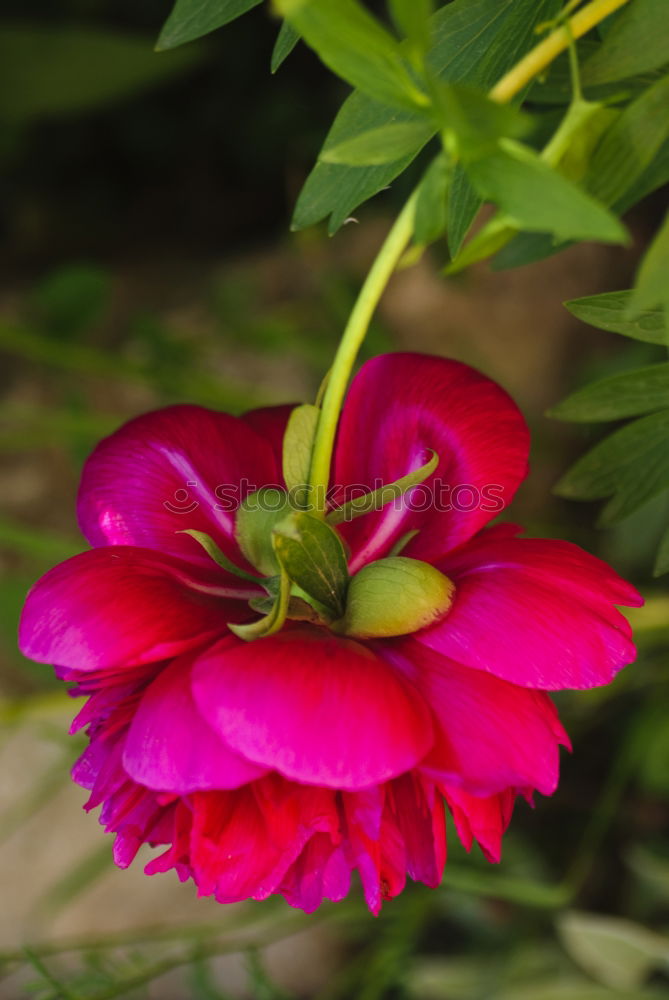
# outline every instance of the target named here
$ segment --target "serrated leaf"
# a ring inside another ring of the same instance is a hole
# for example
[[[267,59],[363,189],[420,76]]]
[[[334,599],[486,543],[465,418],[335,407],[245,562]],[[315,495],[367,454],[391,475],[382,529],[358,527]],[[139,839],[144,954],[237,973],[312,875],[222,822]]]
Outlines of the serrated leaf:
[[[146,38],[112,31],[54,25],[47,28],[16,23],[0,28],[0,65],[2,69],[2,86],[0,90],[0,119],[21,123],[37,116],[75,113],[107,104],[162,82],[196,64],[202,55],[199,50],[160,56],[152,52]]]
[[[664,410],[631,422],[607,437],[579,459],[557,484],[555,491],[558,495],[571,499],[593,500],[612,496],[599,518],[602,525],[612,524],[632,513],[653,497],[669,487],[669,410]]]
[[[662,537],[659,545],[653,570],[653,576],[658,577],[669,572],[669,526]]]
[[[429,106],[429,100],[418,88],[408,70],[403,51],[389,32],[356,0],[275,0],[275,8],[287,20],[333,72],[374,99],[393,107],[412,109]]]
[[[281,26],[271,56],[271,73],[275,74],[282,64],[294,48],[300,39],[300,35],[289,22],[284,21]]]
[[[441,153],[432,162],[425,173],[418,189],[414,225],[414,240],[420,246],[426,246],[438,239],[446,230],[448,219],[448,194],[451,175],[445,156]]]
[[[669,74],[660,79],[626,107],[600,139],[591,158],[585,183],[587,190],[595,197],[606,204],[615,204],[645,171],[669,136]]]
[[[560,0],[455,0],[436,12],[431,21],[431,46],[427,59],[431,72],[439,79],[488,88],[536,43],[535,26],[555,16],[560,6]],[[319,162],[311,172],[299,196],[292,223],[293,229],[301,229],[331,215],[329,230],[333,234],[360,204],[383,189],[408,166],[423,146],[418,146],[401,161],[381,166],[352,167]],[[343,104],[326,139],[326,144],[335,145],[371,129],[393,123],[417,120],[411,112],[397,112],[355,91]],[[455,200],[449,224],[466,232],[480,202],[468,192],[467,201]]]
[[[215,30],[234,20],[262,2],[262,0],[177,0],[161,32],[156,47],[159,51],[173,48],[198,38]]]
[[[622,10],[598,51],[586,62],[582,70],[583,82],[587,84],[598,84],[621,80],[639,73],[662,66],[669,62],[669,31],[667,27],[667,0],[636,0]]]
[[[558,932],[566,949],[574,960],[587,972],[604,985],[617,989],[632,989],[641,986],[654,968],[669,962],[669,938],[652,932],[640,925],[623,918],[574,911],[563,914],[557,921]]]
[[[574,393],[547,412],[549,416],[559,419],[578,422],[591,422],[615,420],[638,415],[669,407],[669,362],[610,376],[590,384]]]
[[[314,440],[321,410],[314,405],[305,404],[295,408],[291,413],[284,434],[282,454],[283,474],[287,489],[291,495],[291,499],[298,506],[302,506],[304,498],[301,493],[308,488],[310,467]]]
[[[325,607],[335,619],[343,615],[345,594],[348,581],[347,563],[343,545],[337,533],[322,520],[306,512],[293,512],[273,530],[273,544],[278,559],[292,581],[308,595]]]
[[[567,301],[563,304],[577,318],[597,328],[616,333],[640,341],[657,344],[666,344],[666,337],[663,310],[658,307],[638,313],[634,318],[629,318],[629,309],[632,293],[631,289],[617,292],[609,292]]]
[[[319,157],[321,161],[328,163],[356,165],[380,165],[401,159],[413,153],[417,145],[422,145],[427,142],[433,133],[432,125],[418,121],[412,122],[394,123],[370,130],[335,146],[325,145]]]
[[[629,315],[633,316],[642,311],[662,305],[665,311],[665,325],[669,316],[669,211],[660,229],[644,256],[637,273],[635,285],[629,305]]]
[[[603,242],[621,243],[626,241],[626,232],[621,223],[608,210],[550,167],[532,150],[512,140],[501,140],[497,151],[466,165],[466,170],[473,185],[483,197],[496,203],[517,227],[532,232],[552,232],[557,239],[591,239]]]

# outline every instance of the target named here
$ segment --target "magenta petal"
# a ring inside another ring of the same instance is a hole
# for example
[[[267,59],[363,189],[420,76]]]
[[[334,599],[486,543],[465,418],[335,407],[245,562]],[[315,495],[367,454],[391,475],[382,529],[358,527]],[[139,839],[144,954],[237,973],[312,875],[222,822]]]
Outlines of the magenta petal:
[[[196,790],[236,788],[263,775],[267,769],[251,763],[229,749],[207,724],[197,710],[191,692],[191,675],[192,655],[187,655],[177,659],[158,676],[143,694],[126,738],[122,764],[131,778],[152,789],[185,794]]]
[[[512,789],[491,797],[475,797],[459,789],[443,785],[442,790],[445,796],[460,839],[466,850],[470,850],[473,839],[478,842],[486,859],[494,863],[499,863],[501,857],[502,837],[510,821],[516,795]]]
[[[429,712],[416,692],[372,652],[354,641],[340,639],[316,628],[302,627],[249,644],[223,641],[199,657],[193,668],[193,688],[198,709],[228,744],[239,753],[298,781],[345,789],[360,789],[408,770],[420,760],[431,744],[432,736]]]
[[[558,720],[556,710],[549,697],[543,693],[516,686],[492,676],[464,667],[433,652],[411,638],[397,645],[395,652],[410,661],[416,671],[416,683],[430,705],[437,724],[435,746],[422,765],[424,769],[475,795],[491,795],[513,786],[530,786],[546,794],[554,792],[558,778],[558,744],[569,745],[569,740]]]
[[[209,561],[192,537],[179,533],[186,529],[195,529],[210,534],[227,554],[233,558],[238,554],[234,538],[234,513],[244,496],[263,486],[277,483],[280,472],[270,446],[244,420],[196,406],[178,405],[138,417],[101,442],[85,464],[79,495],[78,514],[82,531],[92,545],[135,545],[154,548],[200,562]]]
[[[605,564],[574,545],[563,541],[524,539],[488,539],[485,534],[444,561],[441,567],[456,583],[454,604],[445,620],[436,627],[417,634],[419,641],[448,657],[523,686],[545,689],[586,688],[608,683],[618,670],[636,658],[629,625],[615,604],[638,606],[644,602],[638,593]]]
[[[24,654],[34,660],[86,671],[126,665],[136,666],[176,655],[224,633],[226,620],[240,621],[241,602],[215,594],[215,574],[207,576],[179,560],[145,549],[121,546],[86,551],[55,567],[37,582],[28,595],[20,623],[19,644]]]
[[[241,419],[247,424],[262,438],[270,445],[274,454],[277,471],[281,472],[283,464],[283,439],[290,414],[297,404],[286,404],[254,409],[242,414]],[[283,486],[283,478],[282,473],[278,482]]]
[[[508,395],[499,386],[466,365],[433,357],[405,353],[386,355],[367,361],[353,382],[342,413],[336,452],[335,482],[343,487],[361,484],[369,489],[394,481],[427,462],[430,448],[441,457],[435,474],[401,503],[389,503],[381,512],[369,514],[342,529],[354,553],[353,569],[388,552],[388,548],[408,530],[421,529],[405,553],[432,562],[469,538],[508,505],[527,471],[528,433],[522,415]]]

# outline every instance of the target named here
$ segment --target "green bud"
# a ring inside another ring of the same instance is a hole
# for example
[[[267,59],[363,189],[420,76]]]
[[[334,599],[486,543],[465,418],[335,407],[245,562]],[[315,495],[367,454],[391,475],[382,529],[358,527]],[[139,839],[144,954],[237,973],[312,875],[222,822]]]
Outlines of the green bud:
[[[272,541],[272,532],[277,523],[284,519],[291,509],[288,496],[284,490],[266,487],[249,495],[238,508],[236,519],[235,532],[238,543],[247,560],[264,575],[271,576],[279,574],[279,565],[274,552]]]
[[[452,604],[454,585],[450,579],[427,563],[403,556],[391,556],[366,565],[350,580],[344,615],[333,627],[335,631],[358,638],[376,638],[398,636],[412,633],[434,624],[446,615]]]

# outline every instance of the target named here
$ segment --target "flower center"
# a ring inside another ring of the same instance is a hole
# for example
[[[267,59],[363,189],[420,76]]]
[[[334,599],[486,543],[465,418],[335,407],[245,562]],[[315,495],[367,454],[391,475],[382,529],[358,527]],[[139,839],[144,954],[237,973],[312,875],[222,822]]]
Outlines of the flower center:
[[[251,606],[265,617],[249,625],[231,627],[240,637],[248,639],[260,638],[278,631],[287,620],[310,620],[329,628],[337,634],[366,639],[406,635],[434,624],[445,616],[451,607],[454,589],[453,583],[436,568],[422,561],[398,555],[380,559],[367,565],[350,578],[344,544],[334,526],[310,512],[292,508],[286,492],[268,488],[248,496],[238,513],[236,527],[237,538],[244,555],[263,575],[267,598],[254,599]]]

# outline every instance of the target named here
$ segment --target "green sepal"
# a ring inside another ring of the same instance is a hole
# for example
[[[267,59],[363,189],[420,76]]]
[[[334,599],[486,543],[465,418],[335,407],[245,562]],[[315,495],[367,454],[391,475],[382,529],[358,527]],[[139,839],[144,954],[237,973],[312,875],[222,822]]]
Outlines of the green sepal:
[[[390,550],[388,554],[390,557],[399,555],[406,547],[419,533],[420,529],[411,529],[402,535],[395,543]]]
[[[321,519],[306,512],[294,511],[276,526],[272,533],[274,549],[278,562],[291,579],[306,595],[319,603],[333,619],[343,615],[345,596],[349,578],[344,547],[337,533]]]
[[[289,606],[290,596],[290,580],[286,573],[282,570],[279,576],[279,584],[278,593],[268,613],[262,618],[254,622],[243,624],[228,623],[229,629],[237,636],[245,641],[251,641],[269,636],[279,631],[285,623]]]
[[[393,637],[412,633],[436,623],[446,615],[452,604],[454,589],[452,581],[433,566],[420,560],[400,556],[384,557],[367,565],[351,578],[348,590],[345,615],[331,626],[338,633],[364,639]]]
[[[262,578],[248,572],[237,566],[224,555],[210,536],[203,532],[195,529],[184,529],[177,532],[187,534],[200,544],[213,561],[222,568],[240,578],[253,583],[262,583]]]
[[[439,461],[439,455],[431,449],[432,457],[421,467],[390,484],[385,485],[360,497],[355,498],[328,514],[326,520],[329,525],[335,525],[352,520],[371,511],[377,511],[393,500],[398,499],[414,486],[424,482],[437,468]]]
[[[306,621],[314,623],[323,623],[322,617],[316,609],[308,602],[299,597],[291,596],[289,600],[286,617],[287,619],[299,621]],[[272,598],[267,596],[252,598],[249,602],[249,606],[255,611],[261,614],[268,614],[273,608],[275,603]]]
[[[235,533],[238,544],[248,561],[264,575],[272,576],[280,572],[271,541],[271,533],[274,526],[284,518],[290,507],[288,494],[283,491],[269,487],[265,487],[248,496],[239,507],[236,518]]]
[[[320,415],[320,409],[315,405],[305,404],[295,408],[291,413],[284,433],[282,455],[283,474],[291,505],[297,508],[302,508],[307,504],[310,465],[316,431]]]

